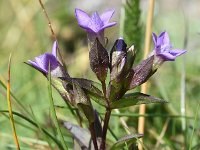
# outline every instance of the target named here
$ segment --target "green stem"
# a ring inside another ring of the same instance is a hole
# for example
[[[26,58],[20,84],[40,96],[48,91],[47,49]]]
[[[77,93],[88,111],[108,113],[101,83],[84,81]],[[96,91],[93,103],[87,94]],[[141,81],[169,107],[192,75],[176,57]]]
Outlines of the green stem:
[[[50,107],[52,115],[53,120],[59,136],[61,141],[61,143],[63,147],[64,150],[68,150],[68,148],[64,140],[64,138],[61,131],[58,121],[56,114],[55,107],[54,109],[54,104],[52,95],[51,80],[51,73],[50,73],[49,74],[49,80],[48,84],[49,82],[48,86],[49,96]],[[50,71],[51,70],[49,68],[49,71],[50,72]],[[49,67],[50,68],[50,65],[49,66]]]
[[[194,123],[193,128],[192,134],[190,139],[190,143],[189,150],[193,149],[192,148],[192,144],[195,128],[196,130],[197,122],[197,117],[198,119],[197,115],[198,117],[198,112],[200,104],[199,102],[196,110],[196,111]]]

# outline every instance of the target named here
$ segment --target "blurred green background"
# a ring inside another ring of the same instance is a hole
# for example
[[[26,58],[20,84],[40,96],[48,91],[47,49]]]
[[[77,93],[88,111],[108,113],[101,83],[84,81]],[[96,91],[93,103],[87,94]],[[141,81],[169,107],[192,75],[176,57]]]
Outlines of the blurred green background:
[[[186,116],[194,117],[196,112],[200,114],[196,109],[200,99],[200,68],[200,41],[199,43],[200,35],[200,0],[157,0],[155,3],[155,9],[153,21],[153,31],[157,34],[166,30],[169,34],[174,48],[187,49],[188,51],[184,56],[179,58],[174,62],[166,62],[151,79],[148,94],[150,94],[167,100],[171,103],[163,105],[155,104],[147,106],[147,113],[154,114],[162,114],[170,116],[151,116],[146,119],[144,143],[148,149],[155,147],[158,149],[181,149],[184,145],[184,135],[189,143],[195,118],[187,119],[187,127],[185,133],[181,129],[181,121],[180,117],[174,119],[171,115],[181,115],[181,92],[185,98],[186,104]],[[51,128],[51,121],[49,117],[49,105],[47,85],[47,81],[40,73],[23,63],[43,53],[51,50],[53,39],[50,32],[47,21],[37,0],[0,0],[0,79],[6,81],[7,79],[7,66],[10,53],[12,53],[11,78],[11,87],[12,91],[17,98],[29,111],[31,107],[39,123],[53,133],[56,131]],[[118,25],[106,31],[106,36],[109,40],[109,49],[119,36],[119,18],[122,5],[120,0],[107,1],[105,0],[97,0],[93,1],[87,0],[43,0],[44,5],[52,23],[53,28],[58,38],[59,44],[62,50],[61,52],[67,65],[70,75],[74,77],[83,77],[97,81],[96,77],[92,72],[89,65],[86,33],[78,26],[74,14],[74,9],[79,8],[91,13],[96,10],[100,13],[111,8],[115,8],[115,13],[112,20],[118,22]],[[18,117],[15,118],[17,122],[16,127],[22,149],[48,149],[45,142],[39,144],[38,138],[42,140],[42,136],[38,129],[35,128]],[[0,113],[0,149],[15,149],[9,120],[7,114]],[[145,25],[148,7],[148,0],[140,0],[141,16],[141,23],[142,31],[141,35],[142,39],[140,52],[142,53],[144,46]],[[119,121],[119,117],[112,116],[110,123],[111,127],[118,137],[121,137],[125,132]],[[76,123],[69,110],[65,109],[57,108],[58,118]],[[0,85],[0,110],[7,110],[6,90]],[[137,117],[131,116],[124,117],[133,132],[137,130]],[[193,146],[200,144],[200,123],[198,118],[193,142]],[[120,110],[124,114],[133,114],[138,113],[138,106],[133,108]],[[65,105],[59,95],[54,91],[54,98],[56,105]],[[13,110],[24,113],[13,99]],[[67,139],[72,146],[72,141],[69,134],[65,130]],[[103,109],[97,105],[95,106],[99,112],[103,112]],[[185,82],[180,81],[185,73]],[[113,140],[113,137],[109,134],[108,139]],[[183,90],[185,84],[185,93]]]

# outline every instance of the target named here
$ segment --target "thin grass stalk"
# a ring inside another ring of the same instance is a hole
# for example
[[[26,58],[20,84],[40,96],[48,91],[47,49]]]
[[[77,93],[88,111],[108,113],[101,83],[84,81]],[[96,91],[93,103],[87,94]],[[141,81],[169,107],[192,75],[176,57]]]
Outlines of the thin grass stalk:
[[[24,105],[20,102],[19,98],[18,100],[14,94],[13,94],[11,90],[10,91],[10,96],[12,96],[12,97],[21,108],[22,110],[23,111],[30,116],[31,116],[31,115],[28,110],[27,110],[25,106],[22,106]],[[4,79],[1,75],[0,78],[0,83],[5,90],[7,90],[7,86],[5,82],[4,83]]]
[[[149,0],[149,7],[147,19],[146,28],[145,41],[144,54],[144,58],[146,58],[149,52],[151,44],[151,38],[152,28],[152,24],[154,9],[154,3],[155,1],[153,0]],[[142,134],[144,133],[145,119],[144,117],[139,117],[138,124],[138,132]],[[139,110],[139,114],[141,115],[145,114],[145,111],[146,107],[143,103],[141,106],[140,104]],[[146,93],[147,91],[147,83],[144,83],[141,87],[141,91],[142,93]],[[138,147],[139,149],[140,150],[144,149],[143,148],[141,144],[139,143]],[[142,140],[141,138],[141,142],[143,142]]]
[[[50,29],[52,36],[53,37],[56,42],[57,40],[57,38],[52,26],[51,22],[49,18],[45,8],[41,0],[39,0],[40,5],[45,16],[48,22],[48,25]],[[61,62],[64,67],[65,69],[66,67],[66,66],[62,57],[59,47],[59,44],[58,47],[58,54],[60,58]]]
[[[37,124],[38,123],[36,123],[32,120],[21,114],[17,112],[13,111],[12,111],[14,115],[18,116],[19,117],[24,120],[25,120],[34,126],[38,128],[39,128]],[[55,142],[60,149],[62,149],[62,146],[59,141],[46,130],[47,129],[42,128],[42,131]],[[9,111],[7,110],[0,110],[0,113],[9,113]]]
[[[15,124],[13,116],[12,107],[11,99],[10,90],[11,86],[10,85],[10,73],[11,63],[11,59],[12,55],[10,54],[8,66],[8,74],[7,89],[7,98],[8,108],[10,121],[12,129],[13,139],[14,137],[14,142],[16,146],[17,149],[20,150],[20,147],[16,131]]]
[[[58,133],[58,135],[60,138],[61,143],[64,150],[68,150],[68,148],[64,140],[64,138],[61,131],[58,121],[55,109],[52,95],[51,80],[51,75],[50,66],[50,62],[49,64],[49,77],[48,88],[49,96],[50,108],[53,120],[54,123]]]
[[[50,148],[53,149],[54,149],[49,139],[46,134],[45,135],[42,131],[42,128],[38,121],[37,120],[35,115],[31,106],[30,107],[30,108],[33,118],[34,121],[36,122],[40,132],[43,134],[44,134],[44,138],[47,143],[48,143]]]
[[[157,139],[156,146],[155,144],[155,149],[159,149],[159,145],[161,144],[161,141],[165,134],[167,130],[170,120],[170,118],[168,118],[165,122],[161,132],[158,138]]]
[[[182,59],[181,77],[181,103],[180,101],[181,105],[181,114],[182,116],[186,116],[186,104],[185,97],[186,89],[185,91],[186,86],[186,82],[185,84],[186,78],[185,63],[185,54]],[[188,147],[187,132],[186,128],[187,124],[187,120],[184,118],[182,118],[182,125],[181,123],[182,127],[182,130],[184,134],[184,138],[185,148],[187,149]],[[185,23],[185,33],[183,46],[185,50],[186,49],[188,42],[188,20],[187,22],[186,18],[184,19]]]
[[[15,122],[15,124],[17,124],[27,129],[27,130],[35,132],[36,130],[32,128],[28,125],[27,125],[20,121],[14,120]],[[9,119],[9,114],[3,113],[2,114],[5,118]],[[1,113],[1,112],[0,111],[0,113]]]
[[[200,104],[199,102],[196,110],[196,111],[194,123],[192,133],[190,140],[189,150],[193,149],[192,148],[192,143],[194,135],[195,130],[197,126],[197,122],[198,114]]]
[[[178,118],[183,118],[191,120],[194,120],[195,118],[191,116],[174,115],[162,114],[147,114],[141,115],[137,113],[130,113],[132,114],[128,113],[119,113],[121,114],[116,113],[112,113],[112,116],[119,117],[145,117],[145,118],[149,117],[153,117],[156,118],[154,117],[169,118],[175,118],[180,119]],[[99,112],[99,114],[104,115],[105,115],[105,113]],[[200,119],[200,117],[197,118]]]
[[[39,0],[40,5],[44,14],[46,19],[47,19],[48,25],[51,32],[52,36],[56,42],[58,42],[57,39],[56,35],[53,29],[52,24],[47,13],[45,8],[44,5],[41,0]],[[65,69],[67,69],[66,65],[61,54],[60,50],[59,45],[57,45],[58,47],[58,54],[62,64]],[[72,107],[67,103],[66,103],[72,114],[73,115],[75,116],[76,119],[76,115],[75,112],[74,112]],[[81,118],[78,119],[81,120]]]

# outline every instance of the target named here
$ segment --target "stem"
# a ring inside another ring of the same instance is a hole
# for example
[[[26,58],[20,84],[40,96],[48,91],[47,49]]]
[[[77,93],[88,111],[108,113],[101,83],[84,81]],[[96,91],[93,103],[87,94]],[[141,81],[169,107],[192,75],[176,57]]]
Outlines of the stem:
[[[107,104],[107,107],[110,108],[110,105],[108,100],[106,96],[106,85],[105,81],[100,82],[102,83],[102,88],[105,100]]]
[[[106,96],[106,85],[105,81],[100,82],[102,83],[102,88],[104,95],[105,100],[107,104],[107,105],[104,121],[103,129],[102,133],[103,131],[102,136],[102,142],[100,148],[101,150],[105,150],[106,141],[106,137],[108,128],[109,121],[111,113],[111,111],[109,101]]]
[[[10,75],[11,61],[11,57],[12,55],[10,54],[8,66],[8,74],[7,89],[7,98],[8,108],[10,121],[12,129],[13,136],[14,140],[17,150],[20,150],[20,147],[16,131],[15,124],[13,116],[12,108],[11,97],[10,90],[11,92],[10,88],[11,90],[10,83]]]
[[[146,58],[149,52],[150,47],[151,43],[151,39],[152,25],[153,16],[154,8],[154,4],[155,0],[149,0],[149,7],[147,19],[146,31],[145,40],[144,54],[144,58]],[[145,118],[143,117],[139,117],[138,124],[138,132],[142,134],[144,133]],[[145,110],[146,108],[144,104],[142,104],[141,106],[140,104],[139,113],[140,115],[144,115],[145,114]],[[146,93],[147,89],[147,83],[145,83],[141,86],[142,90],[141,88],[142,93]],[[142,144],[139,143],[138,148],[140,150],[142,150],[143,149]],[[142,140],[141,138],[141,142],[143,142]]]
[[[107,131],[110,117],[111,113],[111,110],[107,108],[104,120],[104,123],[102,137],[102,142],[100,148],[100,150],[105,150],[106,140]]]
[[[91,123],[89,127],[91,135],[92,140],[94,145],[94,149],[97,150],[98,150],[98,146],[97,143],[95,130],[94,126],[94,122],[92,123]]]
[[[192,133],[190,140],[189,150],[193,149],[192,148],[192,145],[194,133],[197,125],[198,112],[199,110],[200,103],[198,103],[196,111],[194,123]]]
[[[51,83],[51,77],[50,62],[49,65],[49,79],[48,86],[49,96],[49,100],[51,112],[52,118],[54,123],[57,130],[58,135],[60,138],[61,143],[64,150],[68,150],[68,148],[66,144],[62,133],[59,125],[58,120],[56,113],[55,106],[54,108],[54,103],[52,94]]]

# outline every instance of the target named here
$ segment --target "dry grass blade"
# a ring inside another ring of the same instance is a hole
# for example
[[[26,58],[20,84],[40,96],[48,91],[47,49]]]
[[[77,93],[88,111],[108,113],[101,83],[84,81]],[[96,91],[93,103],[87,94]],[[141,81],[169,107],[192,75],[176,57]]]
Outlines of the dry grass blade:
[[[154,8],[154,2],[156,1],[152,0],[149,0],[149,7],[147,19],[146,26],[145,44],[144,51],[144,58],[146,58],[149,52],[150,47],[152,27],[152,23]],[[141,135],[142,134],[144,133],[144,129],[145,119],[144,117],[139,117],[138,124],[138,131]],[[139,109],[139,114],[141,115],[145,114],[145,106],[146,105],[142,104]],[[141,91],[142,93],[146,93],[147,91],[147,83],[144,83],[141,87]],[[141,144],[139,144],[139,150],[142,150],[143,148]],[[142,138],[141,141],[142,143]]]
[[[44,6],[41,0],[39,0],[39,2],[43,12],[44,12],[44,14],[48,22],[48,25],[51,31],[52,37],[53,35],[54,40],[58,42],[57,39],[56,35],[54,31],[50,20]],[[63,66],[64,66],[65,69],[66,67],[66,66],[62,57],[59,47],[59,44],[58,46],[58,52],[57,50],[58,53]]]
[[[15,144],[16,144],[16,148],[19,150],[20,150],[20,148],[17,135],[14,121],[13,117],[12,108],[11,100],[10,89],[10,75],[11,61],[11,57],[12,55],[10,54],[8,66],[8,74],[7,89],[7,100],[9,113],[10,121],[12,129],[13,136]]]

